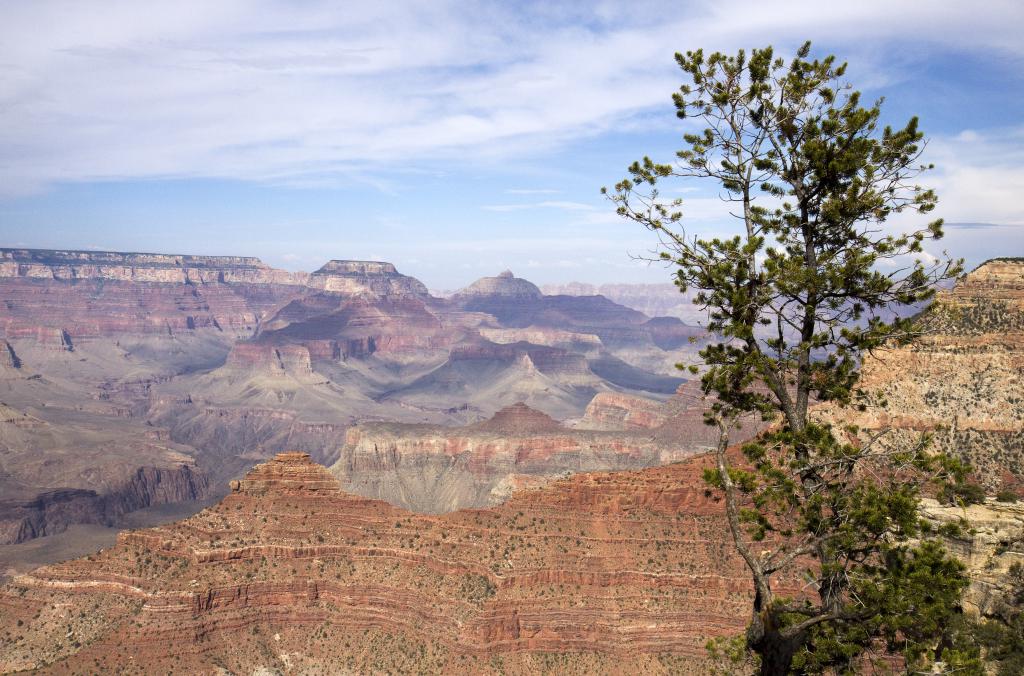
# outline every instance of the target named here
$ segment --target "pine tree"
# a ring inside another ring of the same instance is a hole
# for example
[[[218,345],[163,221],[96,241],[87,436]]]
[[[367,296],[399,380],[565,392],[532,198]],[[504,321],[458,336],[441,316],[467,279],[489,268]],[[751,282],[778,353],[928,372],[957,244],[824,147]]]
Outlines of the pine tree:
[[[922,244],[942,237],[942,220],[932,220],[900,233],[885,221],[895,214],[926,216],[937,205],[936,193],[914,182],[931,167],[919,164],[925,140],[914,117],[903,128],[879,127],[881,100],[868,107],[844,80],[846,67],[831,56],[812,60],[808,42],[788,64],[769,47],[733,56],[699,50],[675,56],[688,81],[673,96],[678,117],[690,124],[675,162],[663,165],[644,156],[608,194],[619,214],[659,234],[680,290],[695,289],[695,301],[708,312],[708,330],[720,339],[701,350],[703,388],[713,402],[706,422],[720,428],[715,468],[705,474],[709,485],[723,498],[733,543],[751,573],[754,595],[744,646],[764,675],[854,670],[869,650],[900,654],[909,666],[939,657],[947,643],[940,640],[966,583],[962,566],[931,538],[918,512],[919,493],[926,480],[963,467],[928,453],[926,436],[911,448],[891,449],[851,427],[817,418],[811,409],[814,401],[861,407],[867,394],[857,386],[863,356],[914,336],[918,328],[898,312],[930,300],[939,284],[961,274],[960,261],[926,257]],[[662,199],[658,186],[673,179],[716,180],[740,227],[735,237],[700,238],[684,231],[684,201]],[[728,440],[739,419],[754,413],[777,424],[735,453]],[[808,594],[788,599],[777,593],[779,578],[806,575]]]

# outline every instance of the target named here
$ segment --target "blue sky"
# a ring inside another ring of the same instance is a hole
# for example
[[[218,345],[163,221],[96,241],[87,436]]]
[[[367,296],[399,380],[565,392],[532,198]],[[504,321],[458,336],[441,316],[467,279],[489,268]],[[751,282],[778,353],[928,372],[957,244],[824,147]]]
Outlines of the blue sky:
[[[493,3],[465,1],[346,3],[276,1],[68,2],[0,0],[0,245],[253,255],[275,266],[311,271],[330,258],[387,259],[435,289],[456,288],[505,268],[538,282],[666,282],[668,270],[636,261],[657,244],[649,234],[617,218],[597,190],[620,179],[629,162],[645,154],[665,160],[681,145],[669,94],[682,82],[671,55],[694,48],[730,50],[772,44],[783,53],[812,38],[819,54],[833,52],[850,62],[850,80],[870,98],[886,96],[885,116],[896,125],[916,113],[930,139],[926,158],[939,166],[927,179],[940,194],[939,215],[966,226],[951,226],[942,246],[974,263],[994,255],[1024,255],[1024,8],[1020,2],[712,2]],[[691,233],[727,232],[731,226],[713,184],[677,184]]]

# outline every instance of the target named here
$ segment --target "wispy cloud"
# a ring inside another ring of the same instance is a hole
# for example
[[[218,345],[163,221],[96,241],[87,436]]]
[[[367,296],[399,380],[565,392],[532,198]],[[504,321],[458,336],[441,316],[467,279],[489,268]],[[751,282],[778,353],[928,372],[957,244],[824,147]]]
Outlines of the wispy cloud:
[[[485,162],[534,154],[579,138],[625,128],[666,102],[678,79],[669,55],[698,44],[682,36],[700,36],[699,44],[726,50],[770,37],[780,48],[810,35],[840,43],[907,39],[906,23],[912,19],[917,40],[970,49],[983,34],[985,46],[1019,58],[1024,49],[1017,30],[1024,20],[1020,3],[992,1],[984,13],[968,3],[890,2],[823,3],[800,0],[786,10],[736,1],[688,3],[513,4],[449,0],[346,4],[315,0],[297,5],[283,0],[155,3],[40,1],[4,4],[0,10],[0,190],[9,194],[42,189],[55,182],[178,177],[212,177],[316,187],[361,180],[386,191],[390,185],[379,176],[410,164]],[[510,194],[544,194],[515,188]]]
[[[494,212],[510,212],[537,209],[555,209],[569,211],[593,211],[597,208],[591,204],[569,201],[540,201],[542,202],[513,204],[487,205],[482,206],[481,209]]]

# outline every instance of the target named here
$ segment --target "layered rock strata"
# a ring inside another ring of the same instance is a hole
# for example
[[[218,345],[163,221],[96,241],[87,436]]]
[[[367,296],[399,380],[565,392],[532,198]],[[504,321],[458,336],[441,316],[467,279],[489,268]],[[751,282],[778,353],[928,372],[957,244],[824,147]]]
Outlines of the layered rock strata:
[[[706,639],[740,632],[750,601],[749,580],[742,563],[725,544],[722,506],[704,497],[703,460],[638,472],[576,475],[541,489],[523,492],[501,507],[428,517],[341,492],[332,475],[302,454],[287,453],[254,468],[219,505],[177,524],[121,534],[117,545],[99,554],[20,575],[0,592],[0,669],[59,673],[79,671],[158,672],[227,671],[237,673],[264,671],[520,673],[555,670],[565,673],[698,673],[704,660]],[[795,592],[801,581],[793,578],[780,586]]]
[[[467,507],[483,507],[499,503],[523,486],[538,485],[567,474],[584,471],[642,468],[666,464],[706,450],[684,444],[661,442],[649,434],[567,429],[548,416],[520,403],[503,409],[487,421],[458,428],[376,422],[359,424],[348,430],[337,462],[330,468],[347,490],[421,512],[445,512]]]
[[[209,491],[209,475],[196,464],[195,449],[171,442],[165,430],[112,415],[117,409],[97,404],[94,410],[66,408],[55,404],[21,408],[0,402],[0,544],[15,544],[37,537],[58,534],[77,524],[118,525],[125,514],[139,509],[203,498]],[[24,386],[36,386],[40,381],[30,379]],[[0,387],[10,384],[0,379]]]
[[[458,308],[493,315],[504,327],[537,329],[550,328],[562,329],[571,328],[574,332],[597,336],[605,347],[616,348],[646,344],[662,349],[676,349],[687,344],[690,339],[704,336],[704,332],[673,317],[662,317],[652,320],[642,313],[611,301],[603,296],[543,295],[537,286],[506,271],[495,277],[484,277],[450,297],[450,301]]]
[[[668,396],[681,379],[653,373],[608,353],[609,344],[635,339],[636,354],[655,355],[653,362],[673,358],[644,327],[648,318],[603,299],[545,299],[531,283],[506,275],[473,288],[470,297],[507,297],[542,325],[509,327],[498,316],[430,296],[421,283],[385,262],[332,260],[313,273],[290,273],[272,268],[255,258],[0,248],[0,400],[46,424],[34,433],[0,423],[0,484],[10,525],[17,538],[52,533],[63,527],[57,514],[74,515],[87,522],[110,524],[117,494],[137,471],[177,472],[179,455],[205,481],[217,486],[273,453],[299,443],[326,464],[337,461],[347,427],[361,419],[460,425],[483,419],[505,406],[522,400],[559,418],[576,418],[596,393],[614,390]],[[587,330],[587,326],[600,326],[603,337]],[[49,506],[29,509],[38,499]]]
[[[626,430],[645,430],[655,429],[663,425],[667,419],[665,403],[643,397],[613,392],[598,393],[590,402],[577,426],[584,429],[621,431]]]
[[[90,279],[100,279],[112,281],[198,284],[221,283],[306,284],[306,273],[290,273],[269,267],[257,258],[234,256],[207,256],[62,250],[45,250],[0,248],[0,277],[78,281]]]
[[[310,275],[307,282],[310,287],[341,294],[354,295],[368,293],[379,296],[407,296],[428,297],[429,293],[426,287],[417,279],[398,273],[394,265],[386,262],[332,260]]]
[[[692,290],[683,294],[677,286],[670,283],[648,284],[604,284],[598,285],[575,282],[564,284],[548,284],[541,287],[542,292],[547,295],[560,295],[583,296],[601,295],[615,302],[646,314],[651,317],[664,316],[676,317],[693,326],[699,326],[707,323],[707,313],[692,302],[695,294]]]

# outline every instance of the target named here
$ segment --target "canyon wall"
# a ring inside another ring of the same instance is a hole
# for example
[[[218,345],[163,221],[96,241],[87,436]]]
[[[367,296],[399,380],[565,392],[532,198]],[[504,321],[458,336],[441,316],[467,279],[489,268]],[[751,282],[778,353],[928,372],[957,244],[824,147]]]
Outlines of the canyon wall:
[[[310,274],[276,270],[253,257],[0,248],[0,404],[43,424],[33,431],[0,422],[0,482],[10,519],[10,539],[49,534],[74,521],[110,524],[119,519],[118,492],[136,471],[176,472],[184,458],[196,476],[197,491],[207,484],[217,489],[262,459],[297,443],[328,465],[338,461],[348,427],[367,420],[456,425],[485,419],[503,407],[522,401],[561,418],[578,418],[595,394],[612,391],[665,398],[682,380],[656,371],[677,356],[670,348],[691,330],[676,323],[663,324],[604,299],[548,298],[529,282],[507,274],[472,285],[457,301],[432,298],[422,283],[383,261],[332,260]],[[480,479],[459,464],[445,471],[453,486],[470,485]],[[574,441],[560,457],[535,461],[531,473],[550,460],[560,470],[573,468]],[[471,504],[481,504],[496,486],[486,478]],[[352,479],[371,485],[391,480],[383,475]],[[497,495],[527,479],[505,480]],[[383,471],[384,466],[364,463],[361,472]],[[619,466],[588,461],[575,467]],[[444,509],[464,503],[452,498]]]
[[[459,427],[379,422],[358,423],[349,429],[332,470],[347,490],[417,511],[433,513],[498,504],[523,487],[540,485],[570,473],[603,470],[632,470],[672,463],[711,450],[718,444],[717,430],[703,423],[707,405],[697,382],[688,382],[667,402],[609,392],[598,393],[587,407],[585,415],[569,427],[520,402],[500,410],[488,420]],[[764,429],[764,423],[750,417],[733,433],[732,442],[741,443]]]
[[[502,410],[486,422],[456,428],[425,425],[403,425],[392,423],[362,423],[348,430],[338,461],[330,468],[347,490],[421,512],[445,512],[467,507],[483,507],[500,503],[522,486],[539,485],[568,473],[584,471],[643,468],[673,462],[703,450],[656,441],[652,435],[567,429],[551,418],[524,405],[517,404]]]
[[[28,501],[0,499],[0,544],[17,544],[33,538],[61,533],[76,524],[118,525],[125,514],[140,509],[166,504],[199,500],[207,495],[209,488],[207,476],[187,463],[176,468],[140,467],[126,480],[115,484],[102,493],[87,489],[59,489],[41,492]]]

